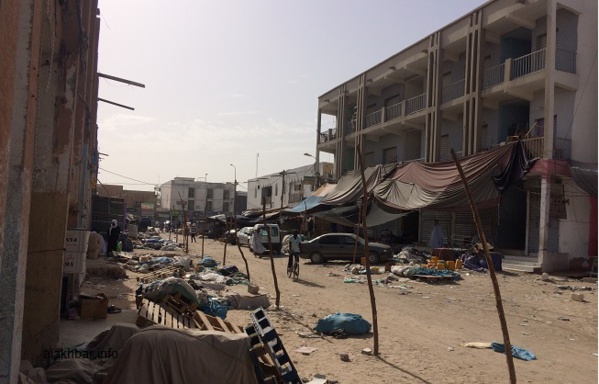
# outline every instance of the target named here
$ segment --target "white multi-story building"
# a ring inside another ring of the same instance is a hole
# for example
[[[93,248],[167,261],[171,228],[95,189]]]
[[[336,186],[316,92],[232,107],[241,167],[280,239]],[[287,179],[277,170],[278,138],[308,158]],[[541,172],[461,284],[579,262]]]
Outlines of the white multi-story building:
[[[318,165],[318,175],[314,172],[316,164],[312,165],[308,165],[271,174],[248,180],[247,207],[248,210],[258,210],[262,209],[262,197],[265,197],[265,209],[276,209],[292,207],[296,205],[311,194],[321,183],[331,177],[333,167],[333,163],[321,162]]]
[[[496,247],[546,270],[563,269],[572,258],[597,255],[597,197],[583,192],[574,181],[572,166],[597,171],[597,1],[577,0],[492,0],[371,68],[320,96],[318,102],[317,158],[319,152],[334,154],[336,177],[358,168],[357,149],[361,149],[366,166],[395,162],[418,161],[432,163],[451,159],[449,149],[453,147],[459,156],[467,156],[498,146],[516,136],[522,137],[530,154],[542,158],[535,168],[540,171],[529,173],[522,184],[502,196],[501,204],[495,209],[482,212],[485,227]],[[469,212],[430,212],[422,209],[416,218],[392,224],[404,231],[417,226],[419,240],[426,243],[432,219],[439,218],[445,230],[448,243],[476,232]],[[324,114],[335,120],[332,126],[322,124]]]
[[[181,211],[184,209],[193,216],[218,214],[220,213],[229,214],[233,214],[235,188],[234,183],[214,183],[203,181],[197,181],[193,178],[180,177],[176,177],[160,186],[160,201],[161,207]]]

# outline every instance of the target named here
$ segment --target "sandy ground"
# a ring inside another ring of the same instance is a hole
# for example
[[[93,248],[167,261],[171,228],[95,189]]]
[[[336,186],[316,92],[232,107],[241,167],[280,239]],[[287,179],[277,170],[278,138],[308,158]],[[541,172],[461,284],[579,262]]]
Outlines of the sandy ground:
[[[269,257],[255,258],[246,247],[241,247],[249,263],[251,281],[272,297],[268,316],[280,335],[300,377],[310,379],[316,374],[324,375],[333,382],[343,383],[509,383],[509,374],[505,356],[490,349],[476,349],[463,346],[467,342],[503,342],[502,334],[490,277],[486,274],[462,271],[462,280],[450,283],[428,283],[415,280],[401,279],[390,286],[375,286],[379,341],[379,356],[362,354],[364,348],[374,349],[374,334],[342,339],[330,337],[308,338],[302,337],[314,327],[319,319],[336,312],[358,313],[372,324],[373,320],[368,284],[345,283],[344,262],[333,262],[316,266],[302,259],[299,282],[294,282],[285,275],[286,257],[275,257],[274,261],[280,292],[280,309],[275,309],[274,284]],[[537,360],[529,361],[514,359],[517,379],[521,383],[597,383],[598,319],[597,283],[550,275],[552,281],[542,281],[540,275],[504,272],[498,276],[511,344],[535,353]],[[111,305],[134,309],[135,273],[128,272],[129,280],[110,281],[92,276],[83,286],[86,291],[103,291],[109,296]],[[243,273],[246,269],[237,246],[227,245],[226,265],[236,265]],[[223,262],[224,246],[221,242],[206,239],[204,253]],[[234,324],[245,325],[250,322],[249,310],[229,310],[227,320]],[[575,291],[583,294],[584,302],[571,300],[572,287],[592,287],[591,291]],[[190,244],[189,255],[201,255],[201,241]],[[303,346],[317,348],[313,353],[304,355],[295,350]],[[151,251],[136,250],[137,254],[157,254]],[[342,361],[339,354],[349,354],[349,361]],[[92,264],[103,264],[102,258]],[[373,275],[374,280],[386,275]]]

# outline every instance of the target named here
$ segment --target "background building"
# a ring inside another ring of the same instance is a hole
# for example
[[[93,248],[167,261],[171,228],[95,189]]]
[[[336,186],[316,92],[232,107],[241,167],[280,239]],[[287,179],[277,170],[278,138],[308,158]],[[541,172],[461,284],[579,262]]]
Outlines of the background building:
[[[271,174],[248,180],[247,205],[247,210],[257,210],[262,209],[261,197],[264,196],[266,200],[266,209],[288,208],[295,205],[307,197],[321,185],[323,181],[332,179],[333,167],[332,163],[321,162],[319,165],[318,174],[314,172],[315,168],[315,164],[282,171],[278,173]]]
[[[317,150],[335,155],[334,173],[338,177],[358,168],[358,147],[363,155],[365,166],[408,161],[437,162],[450,160],[451,147],[462,158],[492,148],[514,139],[522,138],[531,157],[541,157],[524,181],[504,194],[499,207],[481,212],[490,240],[507,253],[546,270],[567,268],[570,259],[597,255],[597,2],[576,0],[525,0],[494,0],[487,3],[319,97],[318,104]],[[469,212],[435,212],[423,210],[389,225],[393,230],[402,231],[417,226],[419,242],[427,243],[433,220],[439,218],[450,244],[476,232]],[[582,183],[576,181],[575,168],[594,173],[594,191],[581,188]],[[333,118],[334,124],[322,126],[323,114]]]
[[[184,208],[188,213],[190,218],[199,219],[203,217],[219,214],[233,214],[235,188],[234,183],[216,183],[201,181],[197,181],[193,178],[177,177],[160,186],[160,205],[162,209],[170,209],[173,211],[181,212]]]

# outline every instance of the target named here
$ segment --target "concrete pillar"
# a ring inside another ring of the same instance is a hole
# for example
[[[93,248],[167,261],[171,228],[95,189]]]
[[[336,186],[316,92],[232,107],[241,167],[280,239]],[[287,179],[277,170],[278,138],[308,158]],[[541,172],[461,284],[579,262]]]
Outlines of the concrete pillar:
[[[543,175],[541,179],[540,213],[539,228],[538,262],[542,265],[545,257],[548,251],[548,244],[550,213],[551,184],[550,176]]]
[[[545,74],[544,115],[544,144],[543,159],[553,159],[554,137],[554,115],[555,87],[555,67],[556,45],[556,0],[547,0],[547,22],[546,31],[547,41],[545,63]]]
[[[4,150],[0,162],[0,194],[3,215],[0,219],[0,293],[0,382],[16,383],[20,364],[26,267],[32,172],[33,168],[34,129],[37,111],[37,94],[40,42],[39,28],[43,3],[36,1],[9,1],[0,3],[0,35],[3,46],[3,54],[0,60],[3,69],[0,78],[0,93],[3,101],[0,110],[1,122],[5,128],[0,135],[0,145]]]

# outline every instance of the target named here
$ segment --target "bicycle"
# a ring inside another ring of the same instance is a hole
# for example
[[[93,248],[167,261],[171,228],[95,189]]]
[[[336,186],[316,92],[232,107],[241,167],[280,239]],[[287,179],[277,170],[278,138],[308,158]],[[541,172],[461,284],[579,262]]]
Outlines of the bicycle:
[[[292,253],[293,257],[292,267],[287,269],[287,271],[288,277],[293,279],[293,281],[297,281],[299,277],[299,254],[295,253]]]

